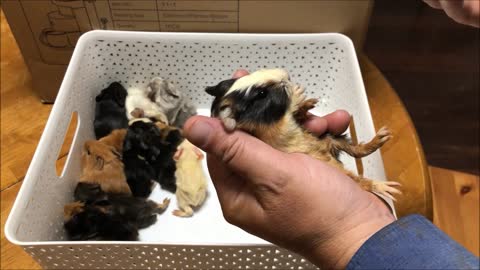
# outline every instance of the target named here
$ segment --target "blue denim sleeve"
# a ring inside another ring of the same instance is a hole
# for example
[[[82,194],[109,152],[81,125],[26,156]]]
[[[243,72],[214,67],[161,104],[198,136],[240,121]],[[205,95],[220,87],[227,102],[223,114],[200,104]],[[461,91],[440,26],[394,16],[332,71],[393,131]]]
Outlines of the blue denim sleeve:
[[[480,267],[478,258],[469,252],[441,231],[429,221],[423,217],[418,215],[412,215],[403,218],[389,225],[378,232],[368,239],[355,254],[347,266],[347,269],[477,269]]]

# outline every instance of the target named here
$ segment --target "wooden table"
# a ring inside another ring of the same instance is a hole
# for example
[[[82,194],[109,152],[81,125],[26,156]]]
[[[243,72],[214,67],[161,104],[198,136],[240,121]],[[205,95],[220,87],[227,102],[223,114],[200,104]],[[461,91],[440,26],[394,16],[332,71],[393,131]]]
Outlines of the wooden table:
[[[362,54],[359,59],[373,120],[376,128],[384,126],[388,126],[393,134],[393,138],[382,147],[381,151],[387,178],[389,181],[396,181],[402,184],[401,190],[403,195],[397,196],[396,209],[398,217],[414,213],[422,214],[431,220],[433,219],[433,210],[430,177],[427,165],[421,144],[412,121],[402,102],[394,90],[382,74],[370,60]]]
[[[4,237],[4,226],[6,219],[23,179],[51,109],[51,105],[43,105],[34,94],[30,76],[4,16],[2,11],[1,16],[1,118],[1,241],[1,269],[38,269],[39,265],[35,262],[20,248],[9,243]],[[397,212],[401,216],[411,213],[420,213],[432,219],[432,209],[430,185],[430,180],[421,145],[412,122],[398,96],[380,72],[365,56],[360,56],[360,62],[376,128],[388,125],[395,137],[381,149],[388,179],[397,181],[403,184],[402,190],[404,195],[398,197]],[[68,148],[64,147],[59,157],[63,161]]]

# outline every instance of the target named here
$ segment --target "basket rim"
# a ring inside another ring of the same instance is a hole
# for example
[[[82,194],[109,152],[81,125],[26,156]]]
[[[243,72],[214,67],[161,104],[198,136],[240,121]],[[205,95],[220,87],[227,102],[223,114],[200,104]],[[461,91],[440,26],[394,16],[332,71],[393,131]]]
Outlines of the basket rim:
[[[161,36],[166,37],[181,38],[186,40],[191,39],[195,39],[201,37],[207,38],[212,37],[229,37],[228,42],[239,40],[245,41],[242,39],[246,37],[252,38],[252,37],[268,39],[272,38],[276,38],[309,37],[326,37],[330,36],[348,43],[353,49],[354,47],[353,41],[349,37],[342,33],[336,32],[308,33],[226,33],[204,32],[159,32],[137,31],[104,30],[94,30],[83,33],[78,40],[77,44],[84,43],[92,39],[95,39],[100,37],[108,39],[112,39],[118,37],[125,37],[125,35],[132,37],[138,37],[149,40],[155,37]]]

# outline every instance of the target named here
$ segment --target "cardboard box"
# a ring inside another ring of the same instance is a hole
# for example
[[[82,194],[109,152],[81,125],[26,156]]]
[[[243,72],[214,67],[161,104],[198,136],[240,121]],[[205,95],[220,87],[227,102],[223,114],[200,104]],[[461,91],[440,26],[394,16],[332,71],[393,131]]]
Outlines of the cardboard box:
[[[82,0],[11,0],[2,2],[2,7],[10,26],[32,75],[35,89],[43,102],[53,102],[57,93],[77,40],[82,33],[95,29],[142,31],[209,32],[279,33],[301,33],[340,32],[350,36],[358,50],[362,46],[373,1],[309,1],[281,0],[264,1],[234,0]]]

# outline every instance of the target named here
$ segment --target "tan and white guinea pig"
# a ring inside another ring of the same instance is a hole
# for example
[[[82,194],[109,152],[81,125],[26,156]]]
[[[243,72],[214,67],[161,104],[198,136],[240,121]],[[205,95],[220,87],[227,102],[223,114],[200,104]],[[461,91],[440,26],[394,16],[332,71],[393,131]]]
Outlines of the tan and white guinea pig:
[[[212,116],[220,119],[223,123],[226,130],[231,131],[235,129],[239,129],[247,132],[275,148],[281,151],[289,153],[303,153],[330,164],[340,169],[353,179],[365,190],[377,192],[393,199],[392,193],[400,193],[395,187],[399,183],[370,180],[346,170],[338,158],[340,152],[342,151],[356,158],[360,158],[371,154],[391,138],[391,134],[387,128],[381,128],[373,139],[369,143],[354,145],[344,135],[338,136],[330,134],[325,134],[319,137],[306,130],[302,124],[308,117],[307,112],[315,106],[317,99],[307,99],[304,93],[304,89],[291,81],[288,73],[282,69],[262,69],[240,78],[224,80],[215,86],[207,87],[206,92],[215,97],[211,109]]]

